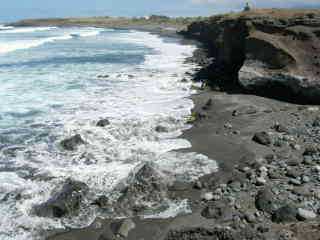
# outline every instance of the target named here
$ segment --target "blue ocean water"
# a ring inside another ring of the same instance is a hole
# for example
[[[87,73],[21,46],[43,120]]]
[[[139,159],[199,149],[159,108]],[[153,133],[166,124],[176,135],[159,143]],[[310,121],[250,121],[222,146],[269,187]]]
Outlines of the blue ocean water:
[[[192,45],[182,45],[173,39],[167,39],[145,32],[96,28],[59,28],[55,27],[15,28],[1,26],[0,31],[0,199],[0,239],[41,239],[41,231],[58,228],[87,226],[98,216],[106,217],[89,203],[100,194],[110,195],[115,185],[124,180],[135,167],[146,161],[153,161],[167,174],[189,181],[202,175],[216,170],[216,163],[204,156],[196,153],[178,153],[170,150],[190,147],[190,142],[179,138],[182,131],[188,127],[186,120],[194,104],[188,97],[192,94],[191,81],[180,81],[187,77],[185,71],[192,72],[198,66],[184,61],[196,48]],[[84,182],[89,186],[90,192],[79,215],[71,218],[57,219],[42,218],[35,216],[32,210],[34,206],[45,201],[70,177],[76,180]],[[61,140],[79,133],[86,143],[73,152],[64,151],[59,144]],[[188,206],[183,203],[172,203],[170,209],[157,217],[166,217],[189,211]],[[104,128],[96,127],[97,120],[107,117],[112,124]],[[168,130],[160,134],[154,129],[160,125]]]

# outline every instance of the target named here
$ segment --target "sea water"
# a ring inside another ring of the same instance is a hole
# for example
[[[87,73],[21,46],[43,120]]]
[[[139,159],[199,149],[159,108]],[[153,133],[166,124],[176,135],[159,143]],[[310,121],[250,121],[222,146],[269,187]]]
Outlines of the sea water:
[[[97,196],[104,194],[108,195],[117,184],[128,176],[135,167],[144,162],[149,161],[155,162],[164,173],[186,181],[192,181],[202,175],[215,171],[217,167],[215,162],[200,154],[194,153],[182,153],[174,150],[191,147],[187,140],[178,138],[187,127],[186,121],[194,104],[188,97],[192,94],[191,81],[180,81],[189,77],[184,73],[193,71],[197,65],[184,61],[196,50],[194,45],[181,45],[177,40],[164,38],[145,32],[96,28],[27,27],[21,28],[0,26],[0,217],[0,240],[39,239],[43,237],[42,232],[59,228],[88,226],[97,216],[105,217],[93,207],[87,206],[77,217],[58,219],[41,218],[34,215],[32,210],[34,206],[49,199],[53,191],[63,184],[68,177],[86,183],[90,189],[89,198],[85,200],[90,202]],[[59,143],[64,139],[79,133],[86,142],[75,151],[69,152],[62,149]],[[169,217],[188,210],[187,201],[173,204],[166,212],[158,216]],[[108,118],[111,124],[103,128],[96,126],[97,120]],[[168,131],[160,133],[155,130],[158,125],[164,127]]]

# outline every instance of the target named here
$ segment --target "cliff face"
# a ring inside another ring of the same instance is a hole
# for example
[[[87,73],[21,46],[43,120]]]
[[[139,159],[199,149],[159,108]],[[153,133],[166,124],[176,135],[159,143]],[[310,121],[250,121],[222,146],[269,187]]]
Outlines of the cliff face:
[[[224,15],[212,17],[205,21],[192,23],[183,34],[189,37],[198,39],[209,49],[210,55],[215,58],[213,62],[205,71],[209,79],[209,85],[230,86],[239,86],[248,91],[283,99],[304,103],[320,103],[320,10],[271,10],[257,10],[245,13]]]

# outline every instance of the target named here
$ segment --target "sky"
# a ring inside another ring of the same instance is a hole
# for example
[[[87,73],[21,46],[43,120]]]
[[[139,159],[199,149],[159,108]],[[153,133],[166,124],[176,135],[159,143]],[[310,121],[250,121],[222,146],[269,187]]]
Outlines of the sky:
[[[0,22],[6,22],[15,21],[20,19],[31,18],[61,17],[76,16],[144,16],[154,14],[161,14],[171,16],[191,16],[214,15],[212,14],[241,10],[247,0],[1,0],[0,13]],[[268,8],[274,7],[291,8],[320,8],[320,0],[252,0],[248,1],[252,6]]]

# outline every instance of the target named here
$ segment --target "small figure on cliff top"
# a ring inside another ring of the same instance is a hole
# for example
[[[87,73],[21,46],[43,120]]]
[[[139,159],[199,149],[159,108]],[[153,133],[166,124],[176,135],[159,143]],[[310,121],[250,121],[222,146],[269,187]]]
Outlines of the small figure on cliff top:
[[[251,10],[251,8],[248,2],[247,1],[246,5],[243,10],[245,12],[247,12]]]

